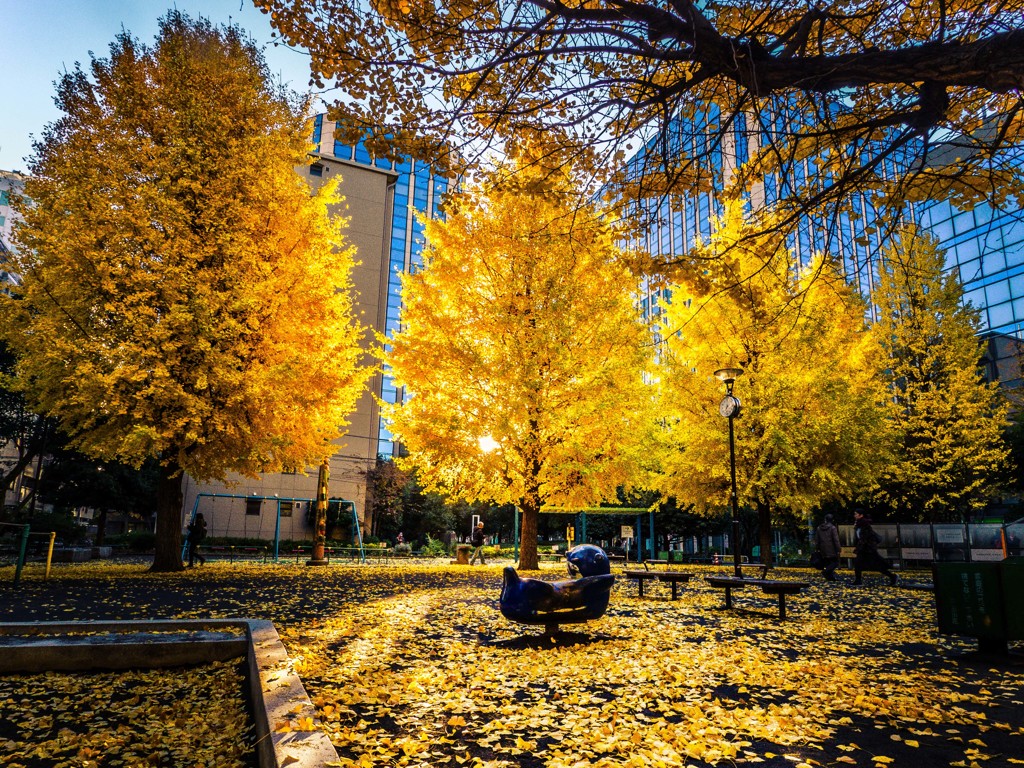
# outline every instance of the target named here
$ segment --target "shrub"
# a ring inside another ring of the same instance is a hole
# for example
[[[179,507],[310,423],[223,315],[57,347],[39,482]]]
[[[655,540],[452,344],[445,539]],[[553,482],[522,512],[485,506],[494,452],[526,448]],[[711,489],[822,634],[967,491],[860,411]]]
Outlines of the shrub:
[[[428,557],[441,557],[447,554],[447,550],[442,541],[432,538],[428,533],[426,543],[421,549],[421,555]]]
[[[86,527],[76,522],[70,515],[58,513],[42,513],[34,516],[30,521],[32,533],[47,533],[52,531],[56,533],[56,539],[69,545],[80,543],[86,536]]]
[[[106,544],[120,548],[124,548],[133,553],[138,553],[151,552],[154,550],[156,537],[153,532],[146,530],[136,530],[128,533],[115,536],[110,536],[106,538]]]
[[[410,544],[405,543],[395,545],[394,551],[396,555],[407,555],[411,554],[412,549]]]

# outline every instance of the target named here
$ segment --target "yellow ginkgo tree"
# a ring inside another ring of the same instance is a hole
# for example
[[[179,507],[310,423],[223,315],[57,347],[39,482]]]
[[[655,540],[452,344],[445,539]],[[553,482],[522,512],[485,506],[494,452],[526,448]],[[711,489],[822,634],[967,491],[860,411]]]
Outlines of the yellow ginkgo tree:
[[[901,519],[928,522],[963,521],[982,508],[996,491],[999,474],[1009,452],[1003,437],[1009,403],[996,382],[986,382],[980,365],[985,343],[977,335],[981,327],[979,310],[963,302],[964,291],[956,270],[944,273],[945,255],[932,237],[913,228],[904,230],[898,243],[888,250],[881,264],[874,299],[878,306],[877,336],[892,397],[891,417],[899,445],[897,456],[882,475],[877,500],[899,514]]]
[[[725,255],[681,274],[662,317],[661,394],[670,449],[665,458],[664,492],[700,509],[723,509],[729,504],[730,471],[727,421],[717,410],[726,390],[713,374],[717,369],[738,366],[745,372],[733,385],[743,407],[735,422],[736,464],[739,504],[757,508],[762,557],[770,558],[771,526],[780,514],[806,513],[822,502],[853,497],[868,489],[887,453],[886,394],[879,372],[877,347],[866,325],[865,305],[846,283],[835,265],[821,256],[805,266],[795,263],[780,240],[750,232],[738,205],[729,206],[711,241],[694,253],[698,259],[716,251]]]
[[[409,454],[403,465],[415,468],[426,488],[457,498],[518,504],[523,513],[521,568],[537,568],[537,519],[543,505],[588,505],[615,498],[616,489],[644,483],[653,395],[644,379],[651,353],[650,335],[635,305],[637,280],[622,263],[615,225],[590,205],[581,203],[565,172],[522,171],[512,183],[497,173],[487,176],[452,202],[446,221],[428,221],[423,269],[403,280],[402,330],[391,340],[387,361],[406,394],[404,402],[387,410],[393,432]]]
[[[111,46],[109,59],[93,59],[90,75],[78,67],[59,79],[57,101],[64,115],[45,129],[32,157],[14,260],[24,282],[3,300],[0,333],[18,356],[17,381],[35,408],[58,419],[75,446],[90,455],[135,464],[154,456],[165,467],[158,507],[155,570],[180,570],[181,473],[205,480],[284,467],[300,469],[320,462],[341,432],[364,382],[350,293],[353,252],[342,240],[343,221],[329,216],[327,207],[339,201],[335,185],[312,192],[294,169],[306,161],[310,144],[303,109],[270,86],[261,53],[236,27],[219,28],[172,11],[162,20],[156,45],[148,49],[123,32]]]

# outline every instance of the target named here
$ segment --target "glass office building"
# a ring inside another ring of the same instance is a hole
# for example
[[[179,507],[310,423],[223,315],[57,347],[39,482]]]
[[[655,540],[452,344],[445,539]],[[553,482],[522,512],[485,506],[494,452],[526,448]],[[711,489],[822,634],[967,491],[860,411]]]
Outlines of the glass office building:
[[[946,269],[956,271],[965,291],[964,300],[981,311],[982,334],[989,342],[987,363],[990,377],[1012,386],[1019,385],[1018,345],[1024,338],[1024,212],[1018,209],[998,210],[982,203],[970,211],[960,211],[945,200],[908,205],[902,215],[933,234],[946,253]],[[807,222],[795,228],[787,243],[797,262],[804,263],[816,252],[828,252],[842,259],[847,278],[866,298],[872,295],[877,274],[877,256],[883,245],[873,225],[879,218],[866,195],[852,199],[856,217],[843,213],[827,228]],[[690,196],[662,196],[650,198],[633,209],[633,213],[649,223],[635,244],[666,259],[683,257],[698,238],[706,241],[711,233],[711,219],[721,213],[721,206],[712,193],[702,193]],[[690,157],[702,157],[707,173],[723,175],[746,160],[751,139],[740,127],[723,150],[700,153],[701,147],[685,146]],[[782,195],[778,179],[769,178],[750,194],[751,205],[770,205]],[[647,153],[661,151],[651,143],[630,160],[630,170],[637,174],[651,159]],[[813,165],[808,160],[790,169],[796,184],[812,176]],[[644,310],[653,315],[663,294],[652,288],[643,298]],[[686,132],[689,137],[702,133],[696,125]]]

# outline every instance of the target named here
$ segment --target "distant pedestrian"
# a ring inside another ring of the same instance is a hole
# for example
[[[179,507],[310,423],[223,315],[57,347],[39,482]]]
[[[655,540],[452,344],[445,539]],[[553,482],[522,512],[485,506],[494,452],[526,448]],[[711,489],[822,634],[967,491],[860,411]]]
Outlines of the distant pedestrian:
[[[478,522],[471,537],[471,544],[475,547],[470,560],[470,565],[474,564],[479,555],[481,565],[486,565],[483,553],[483,547],[485,542],[484,529],[484,522]]]
[[[835,572],[839,564],[841,549],[840,539],[837,527],[833,524],[833,518],[832,514],[826,514],[823,521],[817,528],[815,532],[815,546],[821,558],[820,568],[826,581],[836,581]]]
[[[205,539],[207,532],[207,526],[203,513],[197,513],[193,520],[187,525],[188,561],[188,567],[194,567],[194,562],[197,557],[201,565],[205,565],[205,559],[198,551],[200,543]]]
[[[399,546],[400,545],[404,543],[404,537],[402,532],[397,533],[396,542]]]
[[[878,546],[881,542],[881,537],[873,530],[870,517],[861,510],[856,510],[854,514],[855,518],[855,557],[854,561],[855,579],[853,583],[857,585],[862,584],[862,572],[866,570],[874,570],[888,577],[892,585],[897,584],[897,576],[890,568],[888,562],[878,553]]]

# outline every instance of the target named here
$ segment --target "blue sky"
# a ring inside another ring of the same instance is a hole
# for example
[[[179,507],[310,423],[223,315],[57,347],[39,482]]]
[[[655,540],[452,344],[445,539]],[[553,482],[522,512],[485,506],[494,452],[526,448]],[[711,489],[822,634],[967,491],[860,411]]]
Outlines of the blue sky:
[[[63,71],[72,69],[77,61],[87,66],[90,50],[100,58],[107,57],[110,43],[123,28],[145,44],[152,44],[157,30],[157,20],[172,7],[194,17],[202,16],[217,24],[232,21],[247,31],[264,52],[270,71],[292,89],[304,93],[308,87],[307,56],[272,43],[269,17],[254,9],[251,0],[0,0],[0,170],[27,170],[25,159],[32,151],[32,136],[38,138],[44,126],[58,118],[59,113],[53,102],[54,83]]]

